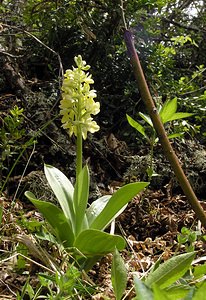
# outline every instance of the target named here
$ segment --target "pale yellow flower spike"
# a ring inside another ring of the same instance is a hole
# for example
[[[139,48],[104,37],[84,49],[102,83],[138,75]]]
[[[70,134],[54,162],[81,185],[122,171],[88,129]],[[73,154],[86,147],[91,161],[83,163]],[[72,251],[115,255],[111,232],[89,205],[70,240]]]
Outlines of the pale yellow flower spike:
[[[81,54],[74,58],[77,68],[73,67],[73,69],[66,70],[64,77],[62,88],[62,99],[60,102],[60,113],[62,116],[62,127],[66,129],[71,137],[72,133],[77,137],[77,126],[81,124],[82,136],[85,140],[87,137],[87,133],[89,132],[93,133],[99,130],[99,126],[97,124],[90,115],[95,115],[99,113],[100,109],[100,103],[93,100],[96,98],[96,90],[90,90],[90,84],[93,84],[94,82],[91,75],[85,71],[89,70],[90,66],[86,64],[86,61],[82,60]]]

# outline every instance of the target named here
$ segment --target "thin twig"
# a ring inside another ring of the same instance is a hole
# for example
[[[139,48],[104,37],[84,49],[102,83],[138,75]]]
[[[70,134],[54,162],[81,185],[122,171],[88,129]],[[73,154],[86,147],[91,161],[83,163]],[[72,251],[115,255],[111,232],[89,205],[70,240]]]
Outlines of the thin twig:
[[[0,49],[0,54],[2,54],[8,56],[12,58],[21,58],[24,56],[22,55],[18,55],[20,56],[14,55],[5,51],[1,51]]]
[[[59,272],[58,267],[48,253],[41,248],[40,245],[36,245],[32,240],[30,237],[25,234],[17,234],[17,235],[11,238],[7,237],[6,238],[2,238],[3,241],[10,241],[19,242],[23,244],[27,247],[29,251],[35,258],[40,260],[43,264],[43,265],[25,256],[20,253],[17,253],[12,256],[1,261],[1,263],[11,259],[17,255],[21,255],[28,260],[49,271],[53,273]]]
[[[134,250],[132,243],[126,236],[126,234],[123,228],[119,222],[118,225],[123,237],[124,237],[126,241],[134,256],[137,260],[142,270],[143,274],[144,277],[145,275],[147,272],[146,272],[142,263],[137,254]]]
[[[23,29],[19,28],[16,26],[14,26],[6,24],[0,24],[4,27],[15,29],[21,31],[21,32],[26,34],[31,37],[47,49],[51,52],[57,56],[59,63],[59,68],[60,66],[59,72],[59,76],[61,79],[62,81],[64,74],[64,72],[62,63],[60,55],[55,51],[44,43],[34,35],[27,31]],[[60,87],[61,85],[61,80],[59,83]]]
[[[21,253],[17,253],[19,252],[16,253],[9,257],[0,261],[0,264],[2,264],[2,263],[10,260],[14,258],[19,255],[26,259],[27,260],[40,267],[46,270],[47,271],[52,272],[50,273],[56,274],[56,272],[45,266],[33,260],[26,256]],[[8,238],[7,239],[8,241]]]
[[[4,282],[1,278],[0,281],[3,285],[7,286],[6,287],[10,292],[12,294],[15,296],[16,296],[16,293],[12,291],[12,290],[9,286],[9,285],[5,283],[7,282]],[[9,295],[8,299],[11,299]],[[1,299],[3,299],[2,297]]]
[[[20,179],[16,190],[13,198],[11,204],[11,206],[12,208],[15,202],[16,198],[18,192],[23,179],[26,171],[33,155],[35,152],[35,142],[34,140],[33,147],[33,148],[28,160],[22,174]]]
[[[26,142],[23,149],[18,156],[11,168],[7,175],[5,180],[4,181],[2,186],[0,190],[0,195],[1,195],[11,175],[13,171],[20,159],[27,148],[30,144],[32,141],[33,143],[33,138],[32,138],[27,142]]]
[[[46,128],[49,125],[56,119],[60,116],[58,115],[55,116],[55,117],[51,119],[45,124],[41,128],[37,129],[36,133],[35,133],[34,137],[37,137],[40,133],[50,140],[53,144],[63,152],[66,153],[64,148],[62,147],[50,137],[43,131],[45,127]],[[35,126],[35,123],[29,118],[25,115],[23,113],[23,117],[34,126]]]
[[[59,54],[51,48],[45,44],[35,36],[29,32],[25,30],[23,30],[23,32],[30,36],[42,45],[47,49],[57,56],[59,63],[60,67],[59,74],[60,78],[63,78],[64,74],[62,62]]]
[[[122,300],[129,299],[127,297],[129,296],[134,289],[134,284],[130,289],[125,295],[122,299]]]
[[[125,18],[124,7],[123,3],[124,5],[123,0],[120,0],[120,6],[122,18],[122,21],[125,29],[127,29],[126,19]]]
[[[182,94],[179,95],[181,96],[186,96],[194,94],[202,91],[206,90],[206,86],[204,86],[200,88],[192,91],[186,92]]]

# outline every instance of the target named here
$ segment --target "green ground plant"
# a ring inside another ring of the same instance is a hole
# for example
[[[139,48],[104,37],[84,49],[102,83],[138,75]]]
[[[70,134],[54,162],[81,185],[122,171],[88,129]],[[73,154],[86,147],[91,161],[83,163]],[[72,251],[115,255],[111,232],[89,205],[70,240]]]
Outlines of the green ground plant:
[[[25,141],[26,134],[25,130],[23,126],[24,121],[23,108],[19,108],[18,106],[14,106],[10,111],[5,117],[1,119],[2,125],[0,132],[0,145],[1,149],[0,160],[0,193],[1,195],[5,188],[12,173],[22,157],[26,149],[33,145],[35,141],[35,136],[30,138],[30,139]]]
[[[206,235],[205,235],[200,231],[202,230],[192,230],[186,227],[182,227],[181,230],[181,231],[177,236],[177,240],[180,247],[183,245],[185,246],[186,253],[187,252],[189,252],[194,251],[195,247],[195,242],[202,240],[202,241],[206,241]]]
[[[57,300],[62,300],[75,299],[81,295],[82,297],[87,296],[91,296],[91,294],[94,290],[89,284],[85,283],[81,278],[81,272],[76,268],[72,265],[70,265],[66,272],[61,274],[59,273],[54,274],[42,273],[38,273],[39,284],[34,288],[30,283],[30,277],[26,282],[23,287],[20,293],[17,294],[17,300],[27,299],[32,300],[38,299]]]
[[[0,145],[1,149],[0,164],[0,172],[2,173],[3,170],[8,170],[9,164],[9,159],[11,159],[14,155],[18,154],[21,149],[21,143],[19,143],[19,142],[25,134],[25,130],[22,128],[24,119],[23,116],[23,109],[18,107],[19,106],[14,106],[7,115],[3,118],[1,118],[1,121],[2,125],[0,131]]]
[[[158,138],[151,119],[149,116],[139,111],[139,116],[143,119],[144,125],[137,121],[132,118],[131,116],[127,115],[127,119],[130,125],[138,131],[147,141],[150,146],[150,163],[148,167],[147,172],[150,181],[152,176],[158,175],[153,171],[153,163],[154,147],[157,143],[159,139]],[[168,127],[168,123],[169,124],[173,123],[172,129],[176,131],[175,132],[169,133],[168,136],[170,139],[175,138],[179,138],[183,136],[184,132],[183,130],[179,131],[178,129],[183,129],[176,123],[172,122],[178,120],[187,118],[192,116],[192,113],[182,112],[177,112],[177,98],[174,98],[166,101],[163,105],[158,105],[157,109],[162,121],[162,123]],[[172,130],[168,128],[170,131]]]
[[[160,300],[164,299],[169,300],[203,300],[205,296],[204,296],[206,284],[205,278],[206,268],[206,264],[193,266],[193,262],[196,254],[193,250],[193,252],[186,253],[171,257],[165,263],[160,263],[160,258],[146,276],[139,279],[137,275],[134,275],[134,288],[137,295],[132,299],[139,300]],[[113,282],[113,288],[117,300],[122,299],[125,290],[127,273],[124,262],[120,257],[118,253],[114,253],[112,266]]]

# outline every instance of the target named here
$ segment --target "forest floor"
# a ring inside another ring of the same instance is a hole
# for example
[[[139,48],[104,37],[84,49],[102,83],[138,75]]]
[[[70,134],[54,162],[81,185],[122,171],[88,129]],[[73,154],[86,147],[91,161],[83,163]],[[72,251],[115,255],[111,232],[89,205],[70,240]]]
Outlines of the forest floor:
[[[186,248],[185,245],[180,245],[177,240],[177,236],[180,232],[182,227],[186,227],[192,231],[196,231],[201,230],[203,235],[206,231],[201,228],[183,193],[173,194],[170,184],[161,189],[149,189],[136,196],[129,204],[125,210],[116,221],[116,232],[122,234],[127,242],[127,248],[121,253],[128,270],[128,279],[127,292],[124,299],[131,299],[134,294],[132,283],[132,278],[134,274],[138,274],[139,278],[143,277],[159,258],[164,261],[175,254],[185,252]],[[24,285],[29,282],[33,289],[38,285],[38,274],[45,271],[45,263],[38,252],[39,246],[43,251],[47,250],[54,259],[61,265],[65,256],[59,250],[46,241],[42,241],[35,235],[43,224],[41,216],[29,202],[17,198],[13,202],[13,195],[8,197],[6,194],[0,199],[4,209],[1,231],[1,243],[0,248],[1,254],[0,277],[0,299],[16,299],[17,292],[21,293]],[[95,293],[91,296],[76,299],[114,299],[111,282],[111,255],[106,255],[89,273],[89,278],[96,288]],[[192,243],[199,256],[204,256],[206,252],[206,246],[205,242],[198,239]],[[110,192],[118,188],[119,182],[115,181],[109,185]],[[102,193],[108,193],[108,189],[105,191],[101,190]],[[31,299],[25,296],[21,299]]]
[[[74,145],[67,146],[70,152],[62,154],[60,147],[66,143],[57,125],[53,124],[46,132],[39,137],[38,149],[32,158],[33,162],[24,175],[24,167],[18,167],[19,172],[9,178],[9,185],[0,198],[0,203],[3,208],[0,245],[0,300],[13,299],[33,299],[28,296],[29,290],[38,288],[40,274],[52,271],[45,258],[47,254],[63,269],[67,268],[64,250],[63,251],[40,235],[46,226],[42,217],[28,200],[23,196],[25,189],[32,190],[39,197],[47,195],[52,198],[41,169],[40,161],[50,159],[49,163],[59,168],[61,164],[71,171],[74,165],[70,163],[65,164],[63,159],[69,159],[75,161],[74,150]],[[176,184],[173,176],[159,149],[153,163],[159,168],[158,172],[164,175],[159,184],[154,183],[147,189],[134,197],[125,210],[116,220],[116,227],[115,232],[122,235],[127,243],[127,248],[121,253],[128,271],[128,284],[124,299],[131,299],[134,295],[132,280],[134,273],[141,279],[149,271],[157,260],[164,261],[176,254],[188,251],[188,246],[194,247],[197,252],[197,257],[206,255],[206,241],[197,237],[187,244],[181,245],[178,241],[178,235],[184,226],[191,232],[206,235],[205,230],[197,220],[186,198]],[[111,194],[125,183],[133,181],[147,181],[145,176],[147,165],[148,155],[148,147],[139,145],[140,151],[134,153],[125,142],[120,141],[111,133],[97,139],[87,140],[84,146],[84,155],[90,166],[91,176],[91,201],[95,200],[96,195]],[[97,300],[114,299],[111,281],[111,254],[99,261],[83,280],[89,288],[83,298],[77,296],[70,299],[93,299]],[[186,167],[192,169],[191,174],[195,173],[195,178],[199,182],[196,174],[200,173],[205,176],[206,164],[206,151],[197,144],[186,142],[180,148],[177,143],[176,151],[181,157],[181,161],[186,160]],[[201,179],[202,188],[200,200],[204,209],[205,182]],[[36,108],[36,112],[41,111],[37,106],[39,99],[37,94],[37,99],[32,98],[33,104]],[[31,147],[27,155],[19,162],[25,165],[31,151]],[[26,294],[17,298],[17,294],[22,295],[24,289]],[[60,139],[53,144],[54,139],[60,137]],[[200,172],[198,168],[202,168],[204,172]],[[27,126],[34,125],[31,121]],[[53,142],[48,146],[48,140]],[[194,159],[190,156],[195,153]],[[43,113],[48,110],[44,108]]]

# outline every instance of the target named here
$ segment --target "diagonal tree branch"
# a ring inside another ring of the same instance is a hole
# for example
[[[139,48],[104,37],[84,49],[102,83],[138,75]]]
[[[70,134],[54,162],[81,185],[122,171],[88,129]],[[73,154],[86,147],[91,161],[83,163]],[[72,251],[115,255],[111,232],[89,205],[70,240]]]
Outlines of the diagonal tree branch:
[[[206,215],[193,190],[179,162],[178,158],[175,153],[168,138],[160,117],[158,113],[147,84],[136,50],[134,46],[132,35],[129,30],[125,29],[124,33],[124,37],[130,59],[131,64],[133,68],[134,74],[136,78],[141,95],[142,99],[143,100],[151,118],[154,126],[165,154],[170,163],[173,170],[179,182],[181,187],[197,217],[202,223],[206,229]]]

